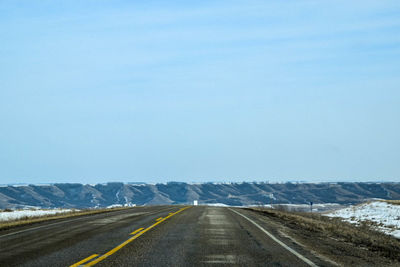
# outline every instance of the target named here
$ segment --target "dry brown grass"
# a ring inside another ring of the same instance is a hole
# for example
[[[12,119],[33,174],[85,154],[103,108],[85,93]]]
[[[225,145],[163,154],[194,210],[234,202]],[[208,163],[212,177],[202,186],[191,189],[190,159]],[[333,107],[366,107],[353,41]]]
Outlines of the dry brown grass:
[[[382,201],[392,204],[396,205],[400,205],[400,200],[382,200]]]
[[[87,215],[91,215],[103,213],[110,212],[118,210],[128,209],[128,207],[122,207],[120,208],[105,209],[85,210],[78,210],[66,213],[50,215],[43,216],[37,217],[27,217],[21,218],[17,220],[0,222],[0,231],[8,229],[19,226],[29,225],[46,221],[54,220],[72,217],[82,216]]]
[[[278,218],[286,224],[284,225],[294,229],[303,229],[310,232],[345,242],[351,243],[358,247],[362,247],[372,252],[376,252],[383,256],[397,261],[400,257],[400,240],[377,231],[371,229],[371,225],[367,222],[357,226],[344,222],[339,218],[333,218],[324,216],[320,214],[290,212],[279,210],[257,208],[251,209],[263,215]]]

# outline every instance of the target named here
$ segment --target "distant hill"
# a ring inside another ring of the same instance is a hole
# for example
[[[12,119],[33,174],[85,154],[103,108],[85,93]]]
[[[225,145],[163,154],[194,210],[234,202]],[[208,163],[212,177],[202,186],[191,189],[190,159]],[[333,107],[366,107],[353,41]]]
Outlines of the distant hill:
[[[198,199],[199,204],[221,203],[229,205],[250,205],[287,203],[292,204],[305,204],[311,201],[315,203],[332,203],[349,204],[358,203],[371,198],[394,199],[400,199],[400,183],[213,183],[191,184],[176,182],[172,182],[164,184],[109,183],[105,184],[89,185],[70,183],[46,185],[32,185],[6,186],[0,187],[0,208],[20,208],[28,206],[37,206],[46,208],[57,207],[81,208],[102,207],[117,204],[126,205],[189,204]]]

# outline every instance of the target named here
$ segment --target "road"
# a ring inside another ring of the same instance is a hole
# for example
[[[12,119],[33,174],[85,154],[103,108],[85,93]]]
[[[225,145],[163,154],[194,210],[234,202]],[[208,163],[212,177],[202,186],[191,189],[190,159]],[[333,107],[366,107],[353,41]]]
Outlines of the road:
[[[233,208],[201,206],[148,206],[88,216],[78,217],[47,222],[0,232],[0,266],[149,266],[216,266],[220,265],[233,266],[324,266],[328,265],[312,253],[284,238],[269,225],[266,219],[248,210]]]

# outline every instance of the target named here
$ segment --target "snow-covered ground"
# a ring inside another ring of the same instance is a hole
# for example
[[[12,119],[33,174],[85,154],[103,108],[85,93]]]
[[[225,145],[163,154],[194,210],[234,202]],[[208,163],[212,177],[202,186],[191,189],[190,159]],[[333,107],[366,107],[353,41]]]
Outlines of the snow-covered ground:
[[[52,215],[63,213],[71,212],[74,210],[68,209],[58,209],[44,210],[38,209],[36,210],[16,210],[8,212],[4,211],[5,212],[0,212],[0,222],[16,220],[25,218],[29,217],[30,218],[35,217],[39,217],[43,216]]]
[[[113,204],[106,207],[108,209],[116,208],[125,207],[136,207],[136,204],[132,204],[130,201],[129,203],[123,204]]]
[[[206,203],[208,204],[204,204],[208,206],[219,207],[228,207],[230,206],[222,203]]]
[[[309,204],[280,204],[264,205],[264,207],[266,207],[270,208],[296,212],[323,212],[331,210],[335,210],[341,207],[344,207],[340,204],[336,203],[319,203],[315,204],[314,203],[311,207]]]
[[[376,201],[349,207],[325,214],[326,216],[335,217],[340,217],[349,222],[355,224],[359,224],[363,221],[367,221],[374,222],[374,228],[387,234],[400,238],[400,205],[391,204],[383,201]]]

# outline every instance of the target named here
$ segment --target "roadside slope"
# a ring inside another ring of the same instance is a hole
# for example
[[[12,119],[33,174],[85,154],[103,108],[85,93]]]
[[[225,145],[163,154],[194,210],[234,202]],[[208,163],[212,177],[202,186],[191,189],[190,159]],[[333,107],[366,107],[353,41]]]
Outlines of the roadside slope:
[[[376,231],[371,230],[369,227],[357,227],[349,223],[344,222],[337,218],[331,218],[319,214],[301,213],[297,213],[268,209],[252,208],[247,211],[258,215],[260,219],[264,221],[267,228],[270,227],[271,231],[279,236],[307,249],[324,258],[331,261],[345,266],[350,265],[364,266],[368,265],[381,266],[399,266],[400,262],[400,240]]]

